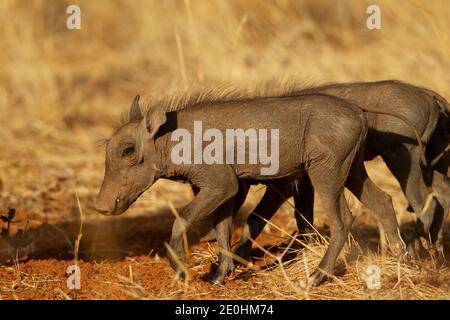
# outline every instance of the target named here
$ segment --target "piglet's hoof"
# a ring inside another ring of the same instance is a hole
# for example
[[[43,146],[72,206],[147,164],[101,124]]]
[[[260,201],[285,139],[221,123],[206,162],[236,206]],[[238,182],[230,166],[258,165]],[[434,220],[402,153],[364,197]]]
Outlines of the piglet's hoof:
[[[212,278],[211,278],[209,282],[214,285],[219,285],[221,286],[225,284],[225,278],[231,273],[229,272],[216,272]]]
[[[390,254],[394,257],[400,258],[404,257],[408,255],[408,252],[404,245],[401,243],[396,243],[389,246],[388,245],[387,252]]]
[[[180,279],[189,281],[190,279],[190,277],[188,273],[186,273],[186,270],[180,267],[177,262],[174,259],[170,259],[169,257],[169,261],[172,268],[176,273],[176,276]]]
[[[415,241],[411,241],[407,246],[407,252],[406,257],[408,261],[415,260],[418,258],[415,248]]]
[[[219,268],[216,272],[212,278],[210,282],[215,285],[223,285],[225,282],[225,278],[233,272],[235,268],[234,264],[230,264],[225,268],[221,269],[219,266]]]
[[[331,279],[329,276],[328,276],[323,272],[319,270],[316,270],[312,275],[305,280],[300,280],[300,285],[303,289],[308,290],[311,288],[316,287],[321,284]]]
[[[178,279],[184,281],[188,281],[188,283],[191,279],[190,274],[185,272],[186,271],[180,270],[174,270],[176,273],[176,277],[178,277]]]
[[[225,277],[213,277],[210,281],[211,284],[214,285],[218,285],[223,286],[225,282]]]

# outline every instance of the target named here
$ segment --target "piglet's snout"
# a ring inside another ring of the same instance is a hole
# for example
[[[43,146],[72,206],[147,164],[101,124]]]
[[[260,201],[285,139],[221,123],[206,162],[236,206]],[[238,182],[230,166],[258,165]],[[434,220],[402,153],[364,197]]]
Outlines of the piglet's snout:
[[[101,195],[99,195],[95,201],[93,205],[93,209],[99,213],[106,215],[113,215],[117,213],[119,205],[121,204],[118,196],[110,200],[106,200],[106,201],[102,199]]]

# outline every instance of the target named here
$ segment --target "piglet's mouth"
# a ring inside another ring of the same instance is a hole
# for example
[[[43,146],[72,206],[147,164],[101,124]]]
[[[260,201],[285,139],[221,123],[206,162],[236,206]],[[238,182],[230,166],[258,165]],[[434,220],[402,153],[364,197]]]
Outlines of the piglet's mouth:
[[[115,200],[113,210],[108,214],[111,215],[119,215],[125,212],[146,190],[146,188],[138,193],[133,197],[129,199],[123,198],[121,200],[120,196],[117,196]]]
[[[118,193],[114,200],[113,205],[110,201],[110,206],[105,206],[105,201],[99,201],[99,197],[91,207],[93,209],[99,213],[108,216],[119,215],[125,212],[153,183],[150,184],[137,193],[126,196],[125,197]]]
[[[117,212],[120,204],[121,205],[123,201],[117,196],[114,202],[114,204],[112,208],[102,208],[99,204],[98,202],[92,206],[93,209],[99,213],[107,216],[121,214]],[[123,212],[129,207],[127,206],[125,210],[121,211]]]
[[[115,214],[117,210],[118,205],[119,207],[120,200],[119,196],[117,196],[114,203],[114,207],[112,211],[112,214]]]

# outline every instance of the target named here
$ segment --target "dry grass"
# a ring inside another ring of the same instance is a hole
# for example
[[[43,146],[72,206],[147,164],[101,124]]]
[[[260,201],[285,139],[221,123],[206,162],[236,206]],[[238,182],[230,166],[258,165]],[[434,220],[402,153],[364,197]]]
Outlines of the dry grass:
[[[0,3],[0,147],[0,207],[11,206],[29,213],[30,227],[35,223],[79,219],[78,206],[70,190],[77,189],[83,209],[97,192],[103,173],[103,151],[97,142],[109,135],[111,125],[129,104],[135,94],[158,94],[186,88],[193,83],[203,87],[225,82],[241,87],[278,78],[300,77],[304,83],[389,79],[396,78],[432,88],[446,97],[450,98],[450,20],[450,8],[445,0],[377,1],[382,9],[382,31],[369,31],[365,26],[367,5],[372,3],[366,0],[314,1],[298,0],[197,1],[193,0],[79,1],[82,13],[82,28],[78,32],[65,29],[66,7],[72,2],[43,0],[30,2],[5,0]],[[342,277],[307,294],[306,298],[448,298],[448,287],[442,289],[441,284],[449,282],[448,272],[434,273],[400,264],[400,280],[397,284],[398,263],[391,258],[373,253],[348,262],[347,271]],[[168,200],[177,207],[186,203],[192,196],[188,187],[176,183],[160,181],[133,206],[131,215],[147,215],[167,209]],[[369,167],[371,175],[378,185],[392,194],[401,225],[413,219],[405,211],[405,201],[398,187],[380,161]],[[365,291],[362,270],[371,260],[379,263],[383,270],[383,282],[388,284],[385,289],[375,292]],[[278,270],[257,274],[261,281],[270,281],[280,298],[301,298]],[[302,253],[299,260],[285,270],[294,283],[305,274]],[[363,223],[376,224],[372,216],[351,199],[352,207]],[[261,193],[251,195],[249,202],[253,206]],[[45,278],[24,282],[33,286],[38,281],[54,281]],[[316,262],[316,255],[307,254],[312,267]],[[96,219],[95,215],[86,209],[86,219]],[[18,279],[28,278],[16,270]],[[314,249],[322,253],[323,244]],[[253,297],[265,298],[263,292]],[[215,260],[204,256],[202,261]],[[170,297],[179,297],[179,291]]]
[[[327,241],[313,245],[302,251],[293,250],[296,258],[287,262],[287,268],[279,263],[277,268],[270,274],[262,273],[268,282],[281,297],[288,299],[296,299],[300,298],[309,299],[450,299],[449,291],[450,277],[446,268],[437,268],[428,262],[407,262],[400,258],[396,258],[381,252],[362,250],[358,243],[351,238],[341,253],[342,258],[338,267],[338,276],[333,276],[333,281],[324,284],[316,288],[309,288],[305,286],[305,280],[318,265],[327,247]],[[369,289],[368,285],[370,274],[368,266],[379,266],[381,275],[380,288]],[[283,277],[286,281],[279,281]]]

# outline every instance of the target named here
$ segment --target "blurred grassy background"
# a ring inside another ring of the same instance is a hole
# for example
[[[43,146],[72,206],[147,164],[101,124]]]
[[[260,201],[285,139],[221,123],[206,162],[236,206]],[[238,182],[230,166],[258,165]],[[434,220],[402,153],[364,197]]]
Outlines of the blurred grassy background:
[[[73,192],[76,188],[85,204],[96,193],[102,178],[104,156],[96,141],[109,135],[110,125],[128,105],[136,93],[166,92],[173,88],[182,88],[194,82],[209,86],[226,81],[239,86],[280,77],[299,76],[304,82],[363,81],[394,78],[430,87],[448,98],[450,94],[450,7],[447,0],[378,1],[382,14],[382,30],[366,29],[367,7],[373,1],[357,0],[275,0],[271,1],[255,0],[153,0],[100,0],[96,1],[2,0],[0,6],[0,170],[1,191],[0,207],[13,206],[30,211],[31,215],[43,213],[57,217],[64,213],[77,212]],[[186,187],[175,183],[161,182],[147,193],[134,209],[155,209],[166,205],[166,199],[180,205],[192,196]],[[395,183],[386,171],[374,170],[374,179],[394,195],[397,211],[404,211],[405,203]],[[66,25],[66,7],[77,3],[81,9],[81,30],[67,30]],[[379,160],[374,166],[381,169],[383,165]]]

